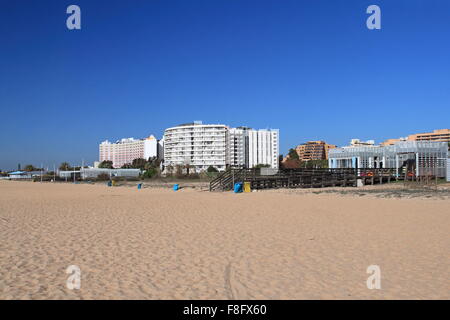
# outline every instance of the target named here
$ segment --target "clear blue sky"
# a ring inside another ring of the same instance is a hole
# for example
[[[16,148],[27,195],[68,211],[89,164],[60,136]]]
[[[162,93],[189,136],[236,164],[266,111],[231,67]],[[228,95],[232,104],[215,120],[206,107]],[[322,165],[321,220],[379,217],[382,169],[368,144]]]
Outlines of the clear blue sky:
[[[76,164],[98,160],[98,142],[126,137],[162,136],[164,128],[195,120],[234,126],[244,125],[256,128],[279,128],[282,154],[291,147],[309,140],[321,139],[342,146],[353,138],[382,140],[450,126],[450,1],[446,0],[340,0],[179,0],[126,0],[16,1],[0,0],[0,169],[15,169],[18,163],[50,166],[65,161]],[[71,4],[80,5],[82,12],[82,31],[69,31],[66,27],[66,7]],[[372,4],[380,5],[382,13],[382,30],[366,29],[366,8]]]

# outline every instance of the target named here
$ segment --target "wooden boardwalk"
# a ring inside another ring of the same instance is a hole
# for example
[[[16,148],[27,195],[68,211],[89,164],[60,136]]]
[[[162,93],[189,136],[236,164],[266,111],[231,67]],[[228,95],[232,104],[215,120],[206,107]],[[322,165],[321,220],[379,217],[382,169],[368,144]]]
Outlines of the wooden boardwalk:
[[[210,191],[223,191],[232,190],[234,184],[238,182],[249,182],[252,189],[289,188],[313,188],[334,187],[338,186],[343,187],[356,187],[358,179],[364,184],[379,184],[389,182],[395,178],[393,169],[308,169],[304,168],[296,169],[281,169],[274,174],[261,174],[261,169],[238,169],[232,168],[222,173],[210,183]]]

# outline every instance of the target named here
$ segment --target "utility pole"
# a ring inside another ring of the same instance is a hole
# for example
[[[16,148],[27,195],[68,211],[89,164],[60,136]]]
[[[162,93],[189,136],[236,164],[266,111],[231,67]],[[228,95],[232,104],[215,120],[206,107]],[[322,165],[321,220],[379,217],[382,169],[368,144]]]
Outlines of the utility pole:
[[[41,162],[41,184],[43,181],[43,165]]]

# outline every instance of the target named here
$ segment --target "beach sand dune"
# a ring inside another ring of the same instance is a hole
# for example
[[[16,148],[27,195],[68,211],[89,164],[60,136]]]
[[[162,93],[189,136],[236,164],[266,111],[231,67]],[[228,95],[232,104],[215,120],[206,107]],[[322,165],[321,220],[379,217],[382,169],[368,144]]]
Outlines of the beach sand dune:
[[[277,192],[259,192],[247,194],[213,193],[185,188],[177,192],[166,189],[143,189],[97,185],[0,181],[0,299],[426,299],[449,299],[450,200],[425,199],[387,199],[327,194],[301,194]],[[379,265],[381,272],[381,290],[369,290],[365,282],[370,275],[366,271],[369,265]],[[81,289],[68,290],[66,269],[71,265],[79,266],[81,273]]]

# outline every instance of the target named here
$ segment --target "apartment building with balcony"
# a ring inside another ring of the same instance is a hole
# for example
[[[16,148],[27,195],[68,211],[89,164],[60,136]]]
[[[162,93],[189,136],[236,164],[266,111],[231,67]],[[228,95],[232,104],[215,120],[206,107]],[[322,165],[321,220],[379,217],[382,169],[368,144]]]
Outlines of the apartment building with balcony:
[[[106,140],[99,144],[99,161],[113,161],[113,168],[121,168],[125,164],[131,164],[134,159],[142,158],[146,159],[158,156],[158,149],[159,145],[157,139],[152,135],[147,138],[143,139],[126,138],[113,142]]]
[[[246,127],[230,128],[228,126],[220,124],[204,124],[199,121],[193,123],[189,123],[166,129],[164,135],[164,166],[189,165],[199,172],[206,170],[211,166],[221,171],[225,170],[228,165],[241,167],[252,168],[260,164],[268,165],[272,168],[278,168],[279,140],[279,129],[267,129],[257,130]]]
[[[328,159],[328,154],[330,149],[336,148],[335,145],[328,144],[323,141],[309,141],[296,147],[297,155],[298,153],[300,161],[319,160],[324,160]]]
[[[439,129],[437,130],[433,130],[433,132],[423,133],[419,133],[410,135],[406,138],[392,139],[385,140],[385,141],[380,144],[384,146],[390,145],[393,145],[399,142],[404,141],[425,141],[446,142],[450,142],[450,129]]]
[[[189,165],[198,172],[206,170],[211,166],[221,171],[225,171],[228,157],[227,154],[228,127],[221,124],[203,124],[199,121],[192,123],[184,124],[166,129],[164,133],[164,166]]]
[[[419,133],[411,135],[408,136],[408,141],[427,141],[446,142],[450,142],[450,129],[440,129],[436,130],[433,130],[433,132],[425,133]]]

